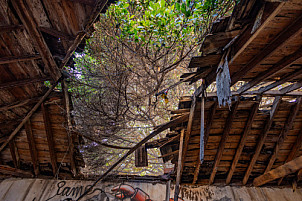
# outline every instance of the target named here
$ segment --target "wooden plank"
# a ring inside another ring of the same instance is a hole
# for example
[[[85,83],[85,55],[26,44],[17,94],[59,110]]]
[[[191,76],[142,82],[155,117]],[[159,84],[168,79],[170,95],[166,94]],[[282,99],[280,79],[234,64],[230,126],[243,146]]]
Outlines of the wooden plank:
[[[20,157],[14,140],[10,141],[9,145],[11,156],[13,160],[14,166],[16,168],[20,168]]]
[[[0,106],[0,111],[4,111],[12,109],[19,107],[25,106],[31,104],[37,103],[41,98],[42,97],[37,97],[33,98],[21,101],[17,101],[7,105],[4,105]]]
[[[53,79],[53,80],[57,80],[61,77],[61,73],[57,66],[47,45],[40,31],[39,30],[30,10],[28,9],[27,8],[23,1],[12,1],[12,4],[21,21],[38,51],[41,56],[47,70],[50,75]]]
[[[182,129],[180,138],[179,151],[178,161],[177,170],[176,182],[175,186],[174,201],[178,201],[179,190],[179,186],[181,178],[181,174],[183,161],[181,160],[185,159],[183,157],[183,152],[182,154],[183,150],[184,136],[185,131],[186,130]]]
[[[51,162],[53,173],[54,176],[58,175],[57,174],[58,168],[57,164],[57,160],[56,153],[54,147],[55,147],[55,143],[53,137],[53,136],[50,119],[49,118],[49,114],[47,109],[42,102],[41,107],[42,110],[44,123],[46,135],[47,136],[47,140]]]
[[[0,26],[0,33],[5,33],[17,30],[21,30],[24,29],[23,25],[8,25],[4,26]]]
[[[39,77],[37,78],[32,78],[21,80],[14,81],[5,83],[1,83],[0,85],[0,89],[6,89],[16,87],[25,86],[23,85],[33,84],[39,82],[49,81],[52,78],[48,77]]]
[[[29,119],[25,124],[25,129],[28,143],[29,147],[29,149],[32,161],[34,172],[36,177],[37,176],[39,175],[39,170],[38,155],[35,140],[33,134],[31,125],[31,121]]]
[[[19,62],[23,62],[33,60],[41,59],[41,56],[39,55],[24,55],[22,56],[13,56],[1,57],[0,60],[0,65],[3,64],[7,64]]]
[[[56,30],[52,28],[44,27],[39,27],[39,30],[43,32],[53,36],[57,38],[59,38],[63,40],[72,41],[76,38],[75,37],[62,32]]]
[[[261,100],[258,101],[260,102],[254,104],[251,111],[244,129],[243,134],[240,140],[240,142],[237,149],[230,169],[226,180],[226,181],[227,186],[231,181],[232,177],[237,165],[238,161],[240,157],[246,141],[248,135],[251,129],[252,125],[253,122],[257,114],[257,113]]]
[[[266,168],[265,173],[269,172],[271,169],[278,155],[279,151],[283,144],[286,138],[289,131],[292,127],[297,114],[298,114],[302,100],[301,96],[300,98],[297,99],[297,103],[291,108],[289,116],[286,120],[283,128],[281,132],[280,133],[278,141],[275,146],[274,151],[272,155]]]
[[[286,163],[292,160],[297,157],[297,156],[302,145],[302,128],[293,146],[292,147],[291,151],[287,157],[286,161],[284,162]],[[280,185],[281,184],[284,177],[283,177],[278,181],[278,185]]]
[[[226,142],[228,139],[232,124],[235,117],[236,112],[240,101],[239,100],[234,103],[233,104],[230,112],[225,123],[224,130],[219,146],[215,159],[212,172],[210,176],[209,183],[210,184],[211,184],[215,181],[214,180],[217,170],[218,166],[222,157]]]
[[[277,48],[296,35],[302,27],[302,23],[299,22],[302,20],[302,14],[300,17],[296,19],[293,23],[276,36],[273,41],[272,41],[262,50],[247,64],[234,74],[231,78],[232,82],[231,81],[232,86],[234,84],[246,75],[246,73],[253,69],[254,68],[264,59],[272,54]],[[258,77],[247,85],[243,86],[239,91],[242,93],[246,91],[254,86],[260,81],[265,78],[265,73],[258,78]],[[257,29],[256,33],[254,33],[250,39],[254,40],[254,35],[256,35],[261,32],[264,27],[263,25],[271,21],[267,19],[263,24],[262,26]],[[274,67],[279,66],[279,68],[287,66],[289,63],[284,60],[281,61],[283,62],[278,62],[278,64],[274,65]],[[242,53],[241,52],[240,49],[232,59],[233,60],[235,60],[238,55]],[[280,8],[281,3],[276,10],[272,13],[276,14],[278,14],[274,12],[277,11],[282,8]],[[246,45],[244,45],[244,48],[246,48]]]
[[[293,84],[283,88],[280,90],[281,93],[286,94],[302,87],[302,81],[298,81],[300,82],[297,82]]]
[[[97,0],[68,0],[74,2],[75,2],[86,5],[93,6],[95,5],[96,1]]]
[[[11,175],[19,177],[28,178],[32,178],[33,176],[34,175],[30,172],[22,170],[16,168],[12,168],[12,167],[4,165],[0,165],[0,173],[7,175]]]
[[[73,127],[72,125],[71,110],[70,108],[71,102],[68,91],[68,86],[65,79],[62,82],[62,86],[64,98],[64,105],[66,109],[66,115],[68,128],[67,133],[68,133],[69,153],[71,159],[70,163],[71,167],[71,171],[74,177],[75,176],[77,175],[77,171],[75,163],[74,154],[74,143],[75,135],[73,131],[72,132]]]
[[[268,172],[254,179],[253,184],[253,185],[257,187],[265,184],[276,179],[286,176],[290,174],[294,173],[302,168],[302,156],[299,157],[289,162],[284,164],[285,165],[280,166],[275,169]]]
[[[282,97],[278,96],[276,97],[275,98],[272,107],[270,111],[270,115],[266,123],[262,133],[259,137],[256,149],[254,154],[245,174],[243,181],[243,185],[245,185],[247,182],[250,175],[257,160],[261,150],[266,138],[271,126],[275,115],[278,109],[281,99],[281,98]]]
[[[40,106],[44,101],[50,94],[56,86],[58,84],[58,80],[57,82],[53,84],[51,88],[49,89],[48,90],[39,101],[28,113],[22,121],[15,129],[10,135],[6,142],[3,143],[0,148],[0,153],[6,146],[14,137],[24,125],[29,119],[33,114]]]

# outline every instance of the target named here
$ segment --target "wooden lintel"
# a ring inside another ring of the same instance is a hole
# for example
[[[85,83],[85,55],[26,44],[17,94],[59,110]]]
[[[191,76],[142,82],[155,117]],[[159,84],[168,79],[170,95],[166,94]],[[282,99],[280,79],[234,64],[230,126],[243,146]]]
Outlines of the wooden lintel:
[[[31,122],[32,121],[28,120],[25,125],[25,128],[27,139],[29,146],[30,153],[32,161],[34,172],[36,177],[37,176],[39,175],[39,170],[38,155],[35,141],[32,130]]]
[[[279,96],[275,97],[272,107],[270,111],[270,115],[266,123],[265,124],[263,131],[259,137],[255,152],[250,162],[244,177],[243,182],[244,186],[246,184],[252,171],[255,164],[257,160],[261,150],[265,141],[272,124],[274,117],[279,107],[281,99],[283,99]]]
[[[302,16],[295,20],[294,22],[275,37],[273,41],[272,41],[261,51],[247,64],[234,74],[231,78],[232,81],[231,84],[232,85],[241,80],[246,74],[248,72],[254,68],[264,59],[270,55],[281,45],[288,41],[291,37],[295,36],[302,27],[302,23],[301,25],[300,21],[302,18]],[[278,13],[282,7],[282,2],[275,10],[269,18],[265,20],[265,21],[250,38],[250,39],[247,41],[251,43],[262,30],[263,32],[263,28],[269,24],[271,19],[273,19]],[[247,46],[249,44],[245,44],[239,51],[238,50],[232,60],[235,60],[243,51]],[[246,88],[242,89],[242,93],[243,92],[249,89],[247,86]],[[249,86],[250,88],[253,86]]]
[[[43,27],[39,27],[39,30],[43,32],[53,36],[57,38],[59,38],[63,40],[72,41],[76,38],[75,37],[62,32],[56,30],[52,28]]]
[[[26,6],[24,1],[12,1],[12,4],[15,10],[21,21],[38,51],[41,56],[46,69],[47,69],[48,73],[52,76],[53,80],[57,80],[61,77],[61,73],[56,63],[53,58],[51,53],[41,33],[39,30],[30,10]]]
[[[178,201],[179,188],[181,177],[182,163],[183,165],[182,159],[183,161],[183,153],[182,155],[183,150],[184,136],[185,131],[186,130],[182,129],[180,138],[179,151],[178,161],[177,168],[177,172],[175,188],[174,201]]]
[[[276,179],[286,176],[290,174],[294,173],[302,168],[302,156],[301,156],[297,158],[276,168],[276,169],[270,171],[254,179],[253,184],[255,187],[260,186],[265,184]]]
[[[206,146],[209,136],[211,127],[213,122],[214,116],[216,112],[218,102],[216,100],[211,107],[208,117],[208,118],[205,129],[204,136],[204,146]],[[196,182],[197,182],[200,169],[201,164],[199,160],[199,156],[197,156],[198,158],[196,162],[196,166],[194,172],[194,176],[192,184],[196,184]]]
[[[14,165],[15,168],[20,168],[20,159],[19,155],[18,150],[17,148],[14,140],[12,140],[11,142],[10,140],[9,146],[11,155]]]
[[[51,163],[53,171],[53,175],[56,176],[58,168],[57,163],[57,159],[55,149],[54,150],[55,145],[54,138],[53,139],[53,134],[51,126],[51,124],[48,111],[45,105],[42,102],[41,107],[42,110],[44,123],[47,140],[49,150],[50,160],[51,158]]]
[[[49,77],[39,77],[37,78],[32,78],[21,80],[14,81],[5,83],[1,83],[0,85],[0,89],[5,89],[14,87],[18,87],[26,85],[35,83],[40,82],[48,81],[52,79]]]
[[[23,25],[8,25],[4,26],[0,26],[0,33],[5,33],[17,30],[21,30],[24,29]]]
[[[7,175],[11,175],[19,177],[28,178],[32,178],[33,176],[34,175],[30,172],[11,167],[6,165],[0,165],[0,173]]]
[[[292,147],[291,151],[287,157],[286,161],[284,162],[286,163],[292,160],[297,157],[297,156],[302,145],[302,128],[298,135],[296,140]],[[279,179],[278,184],[279,186],[282,183],[283,177]]]
[[[254,104],[252,108],[251,112],[248,118],[248,120],[246,124],[239,144],[237,148],[236,153],[233,160],[232,164],[227,177],[226,182],[227,186],[231,181],[232,177],[237,165],[238,161],[240,157],[246,141],[248,135],[251,129],[252,125],[253,122],[257,114],[257,113],[261,100],[258,101],[260,102]]]
[[[21,56],[13,56],[1,57],[0,60],[0,64],[7,64],[19,62],[23,62],[32,60],[41,59],[41,56],[39,55],[25,55]]]
[[[28,99],[21,101],[14,102],[10,104],[5,105],[1,105],[0,107],[0,111],[4,111],[12,109],[19,107],[25,106],[31,104],[37,103],[41,98],[42,97],[36,97],[34,98]]]
[[[274,151],[272,155],[266,168],[265,173],[269,172],[271,169],[274,163],[277,158],[279,151],[281,148],[286,138],[289,131],[292,127],[296,116],[297,115],[300,108],[301,102],[302,102],[302,98],[301,97],[297,99],[297,103],[291,108],[290,113],[287,119],[286,120],[283,128],[279,135],[279,138],[274,148]]]
[[[219,145],[217,153],[215,157],[213,168],[211,175],[210,174],[209,184],[211,184],[215,181],[214,180],[217,170],[218,166],[222,157],[226,142],[227,142],[231,128],[233,121],[235,117],[236,112],[240,101],[239,100],[234,103],[233,104],[230,112],[229,113],[225,123],[224,129]]]

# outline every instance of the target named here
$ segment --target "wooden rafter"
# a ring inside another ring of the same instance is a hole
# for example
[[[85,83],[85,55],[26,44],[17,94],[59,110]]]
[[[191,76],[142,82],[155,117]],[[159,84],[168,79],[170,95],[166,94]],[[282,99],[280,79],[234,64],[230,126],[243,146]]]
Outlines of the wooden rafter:
[[[26,85],[35,83],[40,82],[48,81],[52,78],[48,77],[40,77],[38,78],[32,78],[21,80],[14,81],[5,83],[1,83],[0,85],[0,89],[5,89],[14,87],[18,87]]]
[[[302,98],[301,97],[297,99],[297,103],[291,108],[290,113],[287,119],[281,132],[280,133],[279,138],[275,146],[274,151],[272,155],[266,168],[265,173],[269,172],[271,169],[278,155],[279,151],[283,144],[287,136],[289,131],[292,127],[296,116],[297,115],[300,108],[301,102],[302,102]]]
[[[36,177],[37,176],[39,175],[39,167],[38,158],[38,154],[35,141],[32,130],[31,122],[32,121],[28,120],[25,125],[25,128],[27,139],[29,146],[30,153],[32,161],[34,172]]]
[[[24,3],[24,1],[12,1],[12,4],[21,21],[25,28],[38,51],[41,56],[47,70],[54,80],[58,80],[61,76],[61,73],[55,62],[49,49],[40,31],[39,30],[30,10],[28,9]]]
[[[254,104],[251,111],[250,115],[249,115],[247,123],[246,123],[244,131],[239,144],[237,148],[236,153],[233,160],[232,164],[227,177],[226,182],[227,186],[231,181],[232,177],[237,165],[239,159],[243,149],[248,135],[251,129],[252,125],[253,122],[257,114],[257,113],[261,100],[258,101],[260,102]]]
[[[9,166],[4,165],[0,165],[0,173],[8,175],[12,175],[25,178],[32,178],[33,176],[34,175],[30,172],[22,170],[15,168],[13,168]]]
[[[183,164],[182,160],[184,160],[182,152],[183,152],[184,135],[185,131],[186,130],[182,129],[180,139],[179,150],[178,163],[177,168],[177,172],[175,188],[174,201],[178,201],[179,187],[180,182],[181,178],[182,164]]]
[[[215,181],[214,180],[217,170],[218,166],[222,157],[226,142],[227,142],[231,128],[233,121],[235,117],[236,112],[240,101],[238,100],[234,103],[233,104],[231,110],[229,113],[229,114],[225,123],[224,129],[219,145],[217,153],[215,158],[212,172],[209,180],[209,184],[211,184]]]
[[[51,125],[50,119],[49,118],[49,114],[47,109],[45,105],[43,104],[41,104],[41,108],[42,110],[44,123],[46,134],[49,151],[52,166],[53,172],[54,177],[57,173],[58,168],[57,164],[57,160],[56,153],[54,148],[55,144],[52,130]]]
[[[52,28],[43,27],[39,27],[39,30],[43,32],[53,36],[57,38],[59,38],[63,40],[66,40],[71,41],[75,39],[75,37],[62,32],[56,30]]]
[[[279,107],[280,102],[282,98],[280,96],[276,96],[274,100],[270,113],[270,115],[265,125],[264,129],[262,133],[259,137],[256,149],[251,161],[248,167],[243,180],[243,181],[244,186],[247,182],[255,164],[257,160],[264,143],[270,129],[275,115]]]
[[[292,160],[297,157],[297,156],[302,145],[302,128],[301,131],[300,131],[296,140],[292,147],[291,151],[288,156],[285,162],[286,163]],[[282,182],[283,178],[282,176],[278,182],[278,184],[279,186]]]
[[[252,59],[251,59],[249,63],[243,67],[237,72],[232,76],[231,80],[232,80],[231,84],[233,85],[234,84],[246,75],[246,73],[253,69],[255,67],[264,59],[272,54],[276,49],[287,41],[292,37],[296,35],[302,27],[302,25],[300,22],[302,18],[302,16],[298,18],[290,25],[275,37],[273,41],[272,41],[261,51]],[[255,38],[263,29],[270,21],[271,20],[267,19],[266,20],[263,24],[251,37],[248,41],[252,42]],[[231,59],[233,60],[246,48],[249,43],[246,43],[241,50],[237,51],[235,56]],[[273,19],[274,18],[282,7],[281,4],[275,10],[272,15]],[[243,92],[247,90],[252,87],[252,83],[248,86],[250,87],[245,87],[240,90]]]
[[[1,57],[0,60],[0,64],[7,64],[19,62],[23,62],[32,60],[41,59],[41,56],[39,55],[25,55],[21,56],[13,56]]]
[[[20,168],[20,158],[17,147],[16,148],[16,144],[14,140],[13,140],[11,141],[10,141],[9,145],[11,156],[13,160],[14,166],[16,168]]]
[[[17,30],[21,30],[24,29],[23,25],[8,25],[4,26],[0,26],[0,33],[5,33]]]
[[[283,88],[280,90],[281,93],[286,94],[291,92],[302,87],[302,81],[298,81],[300,82],[297,82],[293,84]]]
[[[1,105],[0,107],[0,111],[5,111],[11,109],[13,109],[19,107],[25,106],[31,104],[36,103],[42,98],[40,97],[37,97],[33,98],[20,101],[17,101],[10,104],[5,105]]]
[[[209,137],[211,126],[212,128],[213,119],[214,121],[214,116],[216,112],[218,102],[216,101],[215,101],[212,106],[209,113],[208,118],[205,129],[204,136],[204,146],[206,147],[207,142]],[[195,168],[194,173],[193,184],[197,184],[195,183],[197,182],[200,169],[201,164],[199,160],[199,156],[198,155],[198,160],[195,162],[197,163]]]
[[[276,179],[286,176],[292,173],[294,173],[302,168],[302,156],[299,157],[289,162],[284,164],[285,165],[280,166],[275,169],[268,172],[254,179],[253,184],[255,186],[260,186],[265,184]]]

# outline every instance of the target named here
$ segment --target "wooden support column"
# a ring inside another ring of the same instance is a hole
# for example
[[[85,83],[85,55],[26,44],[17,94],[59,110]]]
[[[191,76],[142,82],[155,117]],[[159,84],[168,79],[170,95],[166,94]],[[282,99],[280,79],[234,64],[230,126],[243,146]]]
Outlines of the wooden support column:
[[[219,144],[218,150],[215,158],[212,172],[209,180],[209,184],[211,184],[215,181],[214,180],[217,170],[218,166],[222,157],[226,142],[228,139],[230,130],[231,130],[232,123],[235,117],[236,112],[239,104],[240,100],[238,100],[234,103],[233,103],[231,111],[230,111],[228,116],[224,127],[224,131],[222,135],[221,140]]]
[[[14,166],[16,168],[20,168],[20,159],[19,155],[18,150],[17,148],[14,140],[13,140],[11,141],[10,141],[9,145],[11,156],[13,160]]]
[[[179,151],[178,161],[177,170],[177,174],[175,187],[174,200],[174,201],[178,201],[179,190],[179,186],[181,178],[182,160],[183,159],[182,154],[183,149],[184,135],[184,131],[185,133],[184,129],[182,129],[180,138]]]
[[[297,99],[297,103],[291,108],[289,116],[286,121],[282,130],[280,133],[279,138],[275,146],[274,151],[272,155],[266,168],[265,173],[269,172],[271,169],[278,155],[279,151],[283,144],[285,140],[290,129],[292,128],[294,120],[300,108],[301,103],[302,101],[301,97]]]
[[[58,80],[61,76],[61,73],[53,58],[51,53],[40,31],[39,30],[30,10],[25,5],[24,1],[20,1],[14,0],[12,1],[11,1],[13,6],[21,21],[38,51],[41,56],[47,70],[54,80]]]
[[[62,87],[64,95],[64,99],[66,112],[67,121],[68,129],[67,131],[68,135],[69,151],[70,159],[71,171],[74,177],[75,176],[77,175],[77,171],[75,163],[74,154],[74,143],[75,135],[73,131],[71,130],[73,129],[72,122],[70,106],[71,104],[69,95],[68,90],[68,86],[65,80],[63,80],[62,83]]]
[[[21,56],[13,56],[1,57],[0,60],[0,64],[7,64],[19,62],[29,61],[32,60],[41,59],[41,56],[39,55],[25,55]]]
[[[260,186],[265,184],[276,179],[286,176],[290,174],[294,173],[302,168],[302,156],[299,157],[285,164],[280,166],[275,169],[268,172],[254,179],[253,184],[255,187]]]
[[[47,108],[46,107],[44,104],[41,104],[41,107],[43,115],[44,123],[46,134],[49,151],[52,167],[53,171],[53,175],[56,176],[58,168],[57,164],[57,160],[56,153],[54,148],[55,144],[51,127],[51,125]]]
[[[228,185],[231,181],[232,177],[237,165],[239,159],[243,149],[248,135],[251,129],[252,125],[253,122],[257,114],[258,109],[261,101],[261,99],[260,98],[259,102],[254,104],[251,111],[250,115],[249,115],[247,123],[246,123],[244,131],[237,149],[230,169],[226,180],[226,184]]]
[[[302,128],[301,131],[300,131],[294,144],[293,145],[292,149],[287,158],[285,162],[286,163],[292,160],[297,157],[298,154],[302,144]],[[284,177],[281,177],[279,181],[278,180],[278,185],[280,185],[281,184]]]
[[[25,125],[25,129],[27,137],[27,139],[29,146],[30,153],[32,161],[34,172],[36,177],[37,176],[39,175],[39,168],[38,155],[36,145],[33,134],[32,129],[31,122],[32,121],[28,120]]]
[[[281,97],[280,96],[276,96],[274,101],[270,112],[270,116],[265,125],[264,129],[262,133],[259,137],[256,149],[251,161],[248,167],[243,180],[243,184],[244,186],[247,182],[255,164],[257,160],[262,148],[265,141],[268,133],[272,124],[273,120],[280,103],[281,99]]]
[[[208,118],[205,129],[204,134],[204,146],[205,148],[209,137],[210,131],[213,121],[215,113],[216,113],[217,105],[218,104],[217,101],[215,101],[212,106],[208,116]],[[200,169],[201,164],[198,155],[198,158],[196,162],[197,163],[196,166],[194,173],[193,183],[191,184],[196,184],[196,182],[197,182]]]

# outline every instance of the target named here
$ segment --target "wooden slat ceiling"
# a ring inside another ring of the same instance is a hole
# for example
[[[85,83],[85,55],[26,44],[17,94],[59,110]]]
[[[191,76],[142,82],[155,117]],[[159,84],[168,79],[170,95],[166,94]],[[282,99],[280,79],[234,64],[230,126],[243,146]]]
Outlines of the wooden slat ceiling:
[[[22,1],[12,0],[0,0],[0,117],[0,135],[1,143],[5,142],[8,137],[33,107],[46,92],[49,88],[44,85],[44,81],[49,81],[55,83],[61,76],[61,71],[64,65],[73,65],[72,56],[74,51],[81,51],[85,42],[84,38],[86,34],[93,31],[92,24],[102,10],[103,13],[107,7],[107,0],[59,0],[55,1],[49,0],[26,0]],[[63,151],[68,150],[66,126],[61,122],[46,124],[48,123],[37,123],[43,119],[40,108],[35,115],[30,119],[31,123],[26,122],[27,128],[28,141],[22,139],[27,137],[23,128],[1,153],[2,158],[2,163],[17,166],[22,169],[19,163],[27,163],[31,168],[32,174],[37,171],[33,164],[36,159],[39,165],[50,167],[51,171],[46,174],[55,174],[55,170],[56,162],[62,161]],[[49,113],[45,117],[49,116],[51,122],[55,115],[65,117],[65,112],[62,93],[59,97],[62,110],[56,114]],[[51,140],[45,136],[45,124],[47,128],[54,127],[51,135],[55,136],[55,142],[44,142],[46,139]],[[30,153],[31,148],[28,147],[36,142],[37,153]],[[70,163],[70,157],[64,157],[65,163]],[[29,134],[31,129],[33,134],[32,142]],[[52,148],[55,152],[50,155]],[[57,131],[55,128],[62,129]]]

